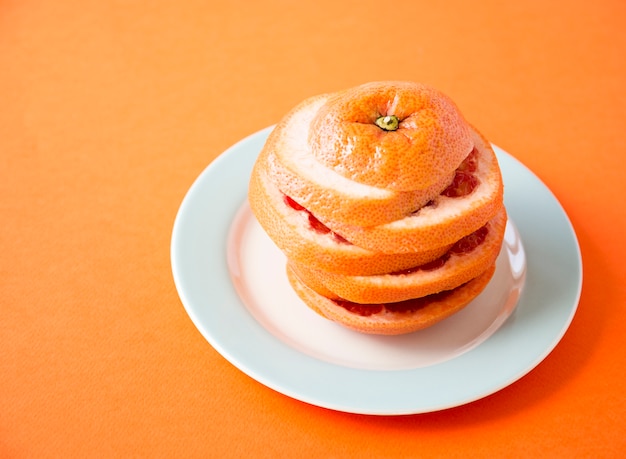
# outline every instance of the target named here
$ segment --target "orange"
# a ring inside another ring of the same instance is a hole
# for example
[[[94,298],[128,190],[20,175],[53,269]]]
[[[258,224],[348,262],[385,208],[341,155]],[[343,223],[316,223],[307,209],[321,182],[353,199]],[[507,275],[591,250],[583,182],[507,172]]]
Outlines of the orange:
[[[315,157],[323,164],[340,174],[354,181],[378,187],[401,191],[427,188],[443,174],[453,171],[472,149],[472,140],[468,126],[455,104],[445,95],[433,88],[422,84],[410,82],[387,81],[369,83],[337,93],[321,107],[313,121],[309,139]]]
[[[506,219],[503,203],[503,184],[496,156],[487,140],[466,122],[452,101],[435,89],[416,83],[390,81],[371,83],[336,93],[312,97],[297,105],[277,125],[268,138],[253,168],[248,195],[251,208],[261,226],[287,257],[287,274],[292,286],[305,303],[324,316],[358,330],[370,333],[403,333],[425,327],[463,307],[483,289],[493,273],[493,267],[501,246]],[[478,239],[474,249],[459,255],[458,246]]]

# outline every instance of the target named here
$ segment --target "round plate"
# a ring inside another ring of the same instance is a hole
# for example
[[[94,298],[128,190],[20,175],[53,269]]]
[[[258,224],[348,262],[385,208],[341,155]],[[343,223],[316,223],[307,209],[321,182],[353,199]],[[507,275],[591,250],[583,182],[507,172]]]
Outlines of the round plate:
[[[248,181],[253,164],[272,127],[243,139],[212,162],[191,186],[181,205],[173,229],[171,249],[173,276],[182,302],[196,327],[215,349],[240,370],[265,385],[291,397],[322,407],[354,413],[388,415],[422,413],[458,406],[492,394],[526,375],[552,351],[568,328],[578,304],[582,283],[582,265],[577,238],[566,214],[549,189],[522,164],[495,146],[505,185],[505,202],[510,220],[494,277],[483,293],[463,311],[430,329],[398,337],[371,336],[349,331],[312,313],[292,292],[286,280],[283,257],[260,228],[246,205]]]

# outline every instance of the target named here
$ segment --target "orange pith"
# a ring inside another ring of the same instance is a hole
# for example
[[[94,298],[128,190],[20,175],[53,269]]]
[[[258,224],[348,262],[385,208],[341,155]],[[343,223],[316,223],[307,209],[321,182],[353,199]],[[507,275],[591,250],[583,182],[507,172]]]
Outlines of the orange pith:
[[[436,90],[416,83],[380,82],[306,99],[287,114],[271,133],[253,168],[248,195],[251,208],[261,226],[287,257],[287,274],[292,287],[306,304],[321,315],[358,331],[383,334],[405,333],[427,327],[464,307],[483,290],[493,273],[502,242],[507,218],[503,203],[503,184],[495,153],[486,139],[465,121],[452,101]]]

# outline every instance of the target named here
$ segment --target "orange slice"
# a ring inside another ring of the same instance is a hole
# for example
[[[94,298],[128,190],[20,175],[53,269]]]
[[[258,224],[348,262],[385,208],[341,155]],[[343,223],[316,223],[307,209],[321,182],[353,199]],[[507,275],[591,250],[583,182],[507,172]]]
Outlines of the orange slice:
[[[286,203],[285,196],[273,183],[266,174],[267,169],[263,162],[265,153],[261,154],[254,166],[249,185],[248,200],[254,215],[267,234],[288,258],[313,268],[348,275],[370,275],[406,269],[438,258],[450,248],[451,244],[421,252],[397,254],[384,254],[367,250],[346,242],[342,242],[328,232],[324,233],[317,231],[312,227],[307,212],[296,210]]]
[[[355,331],[372,334],[393,335],[409,333],[429,327],[463,309],[483,291],[492,277],[495,270],[495,264],[489,267],[483,274],[463,285],[453,290],[414,300],[409,300],[405,302],[375,305],[363,305],[327,298],[317,293],[302,283],[296,274],[288,266],[287,275],[290,283],[296,293],[305,304],[320,315]]]
[[[507,219],[504,207],[497,216],[476,232],[458,241],[448,253],[434,263],[429,263],[425,266],[417,266],[412,270],[402,270],[407,272],[367,276],[347,276],[314,269],[307,265],[291,261],[290,265],[301,281],[318,293],[333,299],[339,298],[356,303],[369,304],[396,302],[424,296],[458,287],[476,277],[494,263],[500,251]],[[462,246],[470,244],[469,251]]]

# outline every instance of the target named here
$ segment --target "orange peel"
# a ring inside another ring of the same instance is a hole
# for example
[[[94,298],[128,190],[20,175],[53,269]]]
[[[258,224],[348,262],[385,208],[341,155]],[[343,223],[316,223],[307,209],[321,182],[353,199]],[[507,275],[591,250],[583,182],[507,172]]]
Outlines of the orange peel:
[[[398,81],[384,81],[364,84],[335,94],[323,105],[313,121],[309,139],[315,157],[323,164],[350,179],[360,183],[400,191],[405,191],[428,188],[439,176],[455,169],[472,149],[472,142],[467,123],[452,100],[434,88],[418,83]],[[376,121],[391,115],[399,120],[397,128],[390,130],[380,127]]]

